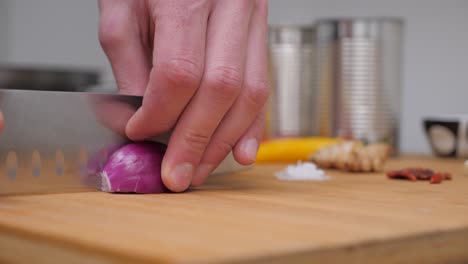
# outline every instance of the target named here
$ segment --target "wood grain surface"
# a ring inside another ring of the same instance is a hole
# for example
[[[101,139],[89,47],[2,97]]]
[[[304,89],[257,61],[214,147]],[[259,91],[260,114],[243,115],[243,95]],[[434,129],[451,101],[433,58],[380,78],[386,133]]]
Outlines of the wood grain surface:
[[[354,174],[329,171],[332,180],[324,182],[280,182],[273,176],[274,172],[284,168],[286,164],[258,165],[251,170],[212,177],[205,186],[180,194],[138,195],[116,195],[97,192],[0,197],[0,262],[21,263],[229,263],[244,262],[271,263],[396,263],[468,263],[468,177],[462,175],[463,162],[458,160],[406,157],[389,161],[385,169],[394,169],[412,166],[423,166],[452,173],[454,180],[436,184],[387,179],[383,173]]]

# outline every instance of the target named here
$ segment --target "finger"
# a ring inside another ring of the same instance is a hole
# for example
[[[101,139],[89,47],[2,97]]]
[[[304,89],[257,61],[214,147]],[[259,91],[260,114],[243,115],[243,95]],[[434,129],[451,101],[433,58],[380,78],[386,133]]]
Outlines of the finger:
[[[268,97],[269,91],[267,77],[267,49],[266,45],[267,31],[267,1],[259,1],[253,14],[251,22],[248,44],[244,83],[241,93],[232,107],[226,115],[213,136],[205,152],[202,160],[192,180],[192,185],[199,185],[203,183],[206,178],[228,154],[241,137],[251,125],[253,130],[245,135],[252,136],[244,139],[239,148],[237,157],[239,162],[243,164],[251,164],[255,159],[259,143],[259,139],[256,133],[261,127],[260,121],[254,122],[263,116],[258,117]]]
[[[156,19],[153,56],[153,64],[147,89],[145,93],[142,106],[130,120],[125,131],[129,137],[136,140],[147,138],[165,132],[173,127],[182,112],[199,86],[203,72],[205,52],[206,30],[209,13],[208,1],[180,6],[180,1],[168,2],[160,2],[161,6],[155,6],[153,15]]]
[[[265,111],[261,111],[257,116],[254,121],[241,138],[237,140],[232,150],[234,157],[236,161],[243,165],[250,165],[255,161],[259,146],[262,141],[264,132],[265,124]],[[223,152],[223,158],[218,157],[214,158],[217,161],[210,161],[208,157],[202,161],[192,181],[192,186],[199,186],[203,184],[206,179],[216,168],[216,166],[211,166],[216,162],[220,163],[227,155],[230,152],[228,151]]]
[[[162,175],[165,185],[175,191],[183,191],[190,185],[194,171],[198,165],[212,134],[237,97],[242,87],[250,15],[253,9],[253,1],[239,1],[225,0],[218,3],[210,17],[208,33],[207,51],[205,73],[200,87],[181,117],[171,137],[165,157],[163,161]]]
[[[234,158],[240,163],[244,165],[248,165],[254,163],[258,150],[259,145],[263,138],[264,131],[265,125],[265,111],[259,112],[259,114],[253,124],[249,128],[245,134],[240,138],[238,142],[235,146],[233,150]]]
[[[99,96],[89,96],[90,100],[91,106],[99,122],[106,127],[110,129],[116,133],[124,137],[126,136],[125,131],[125,127],[128,121],[133,115],[136,111],[136,105],[127,101],[122,101],[118,99],[113,97]]]
[[[134,95],[142,95],[148,82],[148,77],[151,65],[151,61],[149,45],[145,37],[149,30],[146,16],[140,16],[136,14],[144,11],[143,1],[103,0],[99,2],[100,11],[99,32],[99,39],[105,53],[111,65],[120,93]]]

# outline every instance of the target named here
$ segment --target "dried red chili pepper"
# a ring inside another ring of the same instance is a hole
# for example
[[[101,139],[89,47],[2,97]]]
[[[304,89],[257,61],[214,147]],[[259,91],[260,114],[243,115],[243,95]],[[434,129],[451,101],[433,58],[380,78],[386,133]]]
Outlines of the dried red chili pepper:
[[[439,173],[437,173],[433,175],[430,180],[430,183],[433,184],[441,183],[443,179],[443,175]]]
[[[407,179],[412,181],[425,180],[429,180],[431,184],[441,183],[444,180],[451,180],[450,174],[446,173],[435,172],[429,169],[423,168],[407,168],[407,169],[391,171],[387,172],[387,177],[393,179]]]

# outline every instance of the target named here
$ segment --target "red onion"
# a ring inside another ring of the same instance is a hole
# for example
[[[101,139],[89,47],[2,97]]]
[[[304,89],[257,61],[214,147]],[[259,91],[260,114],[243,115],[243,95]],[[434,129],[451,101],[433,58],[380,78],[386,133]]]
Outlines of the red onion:
[[[130,143],[114,151],[109,157],[101,173],[102,181],[101,191],[116,193],[158,193],[167,192],[167,189],[164,185],[161,178],[161,165],[164,154],[166,150],[166,146],[157,142],[146,141],[140,142]]]

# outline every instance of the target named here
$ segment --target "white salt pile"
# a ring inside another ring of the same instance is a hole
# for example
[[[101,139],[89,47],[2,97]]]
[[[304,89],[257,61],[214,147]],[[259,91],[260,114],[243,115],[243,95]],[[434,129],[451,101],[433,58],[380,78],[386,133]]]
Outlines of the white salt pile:
[[[303,162],[299,161],[296,165],[290,165],[282,171],[275,173],[276,178],[280,180],[287,181],[303,181],[307,180],[320,181],[324,181],[330,179],[330,177],[326,175],[324,171],[317,168],[315,164],[311,162]]]

